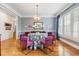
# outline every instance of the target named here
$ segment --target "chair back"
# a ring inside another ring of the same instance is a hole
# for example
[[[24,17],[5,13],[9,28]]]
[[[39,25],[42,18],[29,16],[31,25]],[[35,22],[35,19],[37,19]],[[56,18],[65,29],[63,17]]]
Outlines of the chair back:
[[[21,34],[20,37],[20,46],[22,50],[25,50],[27,45],[27,36],[26,36],[23,34]]]
[[[52,37],[53,41],[55,40],[55,32],[48,32],[48,38],[49,36]]]
[[[28,34],[31,32],[25,32],[25,35],[28,36]]]
[[[52,32],[48,32],[48,36],[52,36]]]
[[[46,41],[46,44],[47,46],[52,45],[52,37],[50,36],[48,36],[45,41]]]

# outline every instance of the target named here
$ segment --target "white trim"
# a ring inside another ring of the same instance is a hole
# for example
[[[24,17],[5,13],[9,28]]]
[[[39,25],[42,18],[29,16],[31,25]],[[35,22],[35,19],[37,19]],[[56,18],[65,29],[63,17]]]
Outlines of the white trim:
[[[2,7],[6,8],[14,14],[21,17],[28,17],[33,17],[33,15],[29,15],[29,16],[28,15],[24,15],[24,16],[20,14],[20,13],[16,11],[12,8],[10,7],[6,4],[0,4],[0,7],[4,8]],[[41,17],[56,17],[54,16],[48,16],[44,15]],[[6,9],[5,8],[5,10],[6,10]]]
[[[18,12],[16,11],[12,8],[6,4],[2,4],[4,3],[0,4],[1,6],[6,8],[13,13],[21,17],[32,17],[32,15],[28,16],[27,15],[23,16]],[[41,16],[44,17],[55,17],[60,14],[65,10],[70,7],[73,3],[69,3],[71,4],[67,4],[64,8],[60,9],[60,11],[54,16]],[[6,9],[5,8],[5,10],[6,10]]]
[[[34,16],[20,16],[21,18],[25,17],[29,17],[32,18]],[[56,17],[54,16],[39,16],[42,17]]]
[[[22,17],[32,17],[32,15],[28,16],[27,15],[23,16],[18,12],[16,11],[12,8],[6,4],[3,3],[1,4],[0,5],[1,8],[5,8],[6,11],[6,8],[14,14],[19,16]],[[41,16],[44,17],[55,17],[60,14],[65,10],[71,6],[71,5],[75,3],[69,3],[71,4],[67,4],[64,8],[60,9],[60,11],[54,16]]]
[[[14,14],[18,16],[22,16],[12,8],[10,7],[6,4],[2,4],[4,3],[0,4],[0,7],[5,9],[6,11],[6,9]]]
[[[79,46],[78,46],[67,41],[62,39],[62,37],[60,40],[66,43],[79,50]]]
[[[68,4],[57,13],[56,16],[58,16],[60,14],[72,5],[75,3],[71,3],[69,4]]]

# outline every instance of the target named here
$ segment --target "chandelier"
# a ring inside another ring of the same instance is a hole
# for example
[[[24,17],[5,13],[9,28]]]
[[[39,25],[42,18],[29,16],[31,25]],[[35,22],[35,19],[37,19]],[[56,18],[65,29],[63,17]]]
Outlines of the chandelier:
[[[33,19],[36,21],[38,21],[42,18],[39,16],[38,15],[38,9],[39,5],[37,3],[36,8],[36,13],[34,17],[33,15]]]
[[[24,27],[28,28],[27,27],[30,29],[33,28],[34,30],[38,30],[43,29],[43,23],[40,19],[42,18],[39,16],[38,15],[38,6],[40,5],[36,4],[36,7],[35,5],[36,9],[35,16],[33,16],[33,21],[34,19],[33,25],[27,25]]]

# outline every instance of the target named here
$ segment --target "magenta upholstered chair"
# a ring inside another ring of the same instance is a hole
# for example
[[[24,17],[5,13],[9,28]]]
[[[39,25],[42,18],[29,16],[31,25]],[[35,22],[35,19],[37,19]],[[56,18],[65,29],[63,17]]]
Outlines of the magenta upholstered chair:
[[[56,44],[55,33],[56,32],[48,32],[48,36],[52,37],[54,43],[54,40]]]
[[[33,41],[28,38],[27,39],[27,47],[31,46],[35,43]]]
[[[41,40],[41,44],[43,44],[43,45],[46,49],[45,53],[46,52],[47,54],[51,54],[49,53],[53,52],[53,45],[52,47],[53,41],[52,43],[53,39],[52,40],[53,37],[52,36],[48,36],[47,38],[46,36],[46,39],[42,41]]]
[[[50,46],[51,44],[52,46],[52,37],[48,36],[48,37],[44,39],[46,40],[42,40],[41,43],[42,44],[46,47]]]
[[[52,36],[52,32],[48,32],[48,36]]]
[[[27,36],[23,34],[21,34],[20,37],[20,46],[22,50],[25,50],[27,45]]]
[[[53,38],[52,36],[48,36],[46,39],[46,43],[49,45],[51,45],[52,44]]]
[[[20,41],[22,44],[23,45],[27,47],[33,45],[33,41],[29,39],[30,38],[23,34],[21,35],[20,36]]]

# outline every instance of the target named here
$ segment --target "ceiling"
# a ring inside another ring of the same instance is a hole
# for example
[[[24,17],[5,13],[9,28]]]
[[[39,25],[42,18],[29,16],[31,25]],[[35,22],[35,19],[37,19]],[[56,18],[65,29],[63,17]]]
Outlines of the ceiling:
[[[39,3],[38,6],[39,4],[38,9],[38,15],[44,17],[42,16],[47,16],[45,17],[50,16],[55,16],[55,15],[58,11],[59,13],[61,9],[65,7],[68,3]],[[36,13],[36,4],[34,3],[7,3],[5,4],[15,10],[19,15],[20,13],[20,16],[25,16],[29,17],[30,15],[30,17],[35,15]]]

